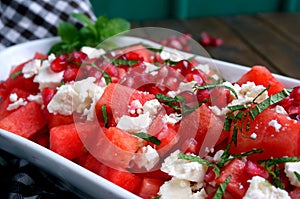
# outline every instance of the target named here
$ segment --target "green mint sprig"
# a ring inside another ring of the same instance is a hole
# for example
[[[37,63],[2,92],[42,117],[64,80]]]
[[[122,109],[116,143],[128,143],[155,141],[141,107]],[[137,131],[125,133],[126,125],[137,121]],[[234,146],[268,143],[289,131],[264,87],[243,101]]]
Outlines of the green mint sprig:
[[[59,54],[68,53],[73,51],[80,50],[81,47],[86,46],[96,47],[98,45],[103,41],[108,38],[115,35],[130,29],[130,23],[124,19],[118,18],[109,19],[104,16],[99,16],[95,22],[91,21],[86,15],[79,13],[72,13],[71,16],[84,24],[83,28],[77,29],[72,23],[64,22],[60,23],[57,29],[58,35],[61,39],[61,41],[53,45],[50,50],[49,53]]]

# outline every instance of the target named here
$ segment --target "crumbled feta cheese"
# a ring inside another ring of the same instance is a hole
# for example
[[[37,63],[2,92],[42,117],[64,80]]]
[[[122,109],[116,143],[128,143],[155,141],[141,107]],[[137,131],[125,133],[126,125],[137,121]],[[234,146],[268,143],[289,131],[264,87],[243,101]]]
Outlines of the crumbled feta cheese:
[[[223,155],[224,151],[225,150],[220,150],[216,152],[213,158],[213,160],[216,164],[217,163],[221,161],[221,156]]]
[[[24,65],[24,68],[23,66],[22,71],[24,78],[29,78],[37,74],[38,74],[39,71],[41,66],[42,61],[38,59],[35,59],[31,61]]]
[[[25,106],[28,102],[23,98],[19,98],[19,99],[15,101],[11,104],[9,104],[6,110],[10,111],[13,110],[14,110],[20,107],[21,106]]]
[[[87,120],[92,120],[94,115],[94,106],[96,102],[102,95],[104,91],[104,88],[100,87],[93,83],[95,80],[94,76],[89,78],[76,82],[72,84],[67,84],[59,87],[57,92],[54,96],[50,102],[47,107],[50,113],[66,115],[70,115],[74,112],[83,113],[88,116]]]
[[[135,159],[135,161],[138,167],[140,168],[144,167],[147,171],[150,171],[156,164],[159,160],[159,155],[157,151],[149,145],[148,145],[141,148],[141,153],[137,153]]]
[[[257,138],[257,134],[256,133],[252,133],[250,136],[250,138],[255,140]]]
[[[43,104],[43,102],[41,94],[40,93],[36,95],[32,95],[30,94],[27,98],[28,101],[33,101],[39,104]]]
[[[275,108],[274,108],[277,113],[285,115],[289,115],[288,114],[282,106],[278,105],[277,104]]]
[[[289,163],[285,163],[285,167],[284,172],[285,170],[286,175],[289,179],[290,183],[295,186],[300,187],[300,183],[297,177],[294,172],[296,172],[300,174],[300,162],[287,162]]]
[[[278,132],[279,132],[282,126],[283,125],[279,124],[277,120],[272,120],[267,124],[270,126],[274,127],[275,131]]]
[[[150,74],[155,75],[159,72],[157,72],[159,68],[159,67],[153,64],[146,62],[144,62],[144,63],[146,67],[145,72],[148,73],[152,73]]]
[[[169,181],[165,182],[160,188],[159,192],[158,193],[161,197],[159,198],[164,199],[175,199],[173,198],[180,199],[203,199],[207,197],[208,196],[204,189],[202,189],[199,191],[195,193],[193,193],[190,186],[190,182],[186,180],[178,179],[175,177],[174,177]]]
[[[247,82],[247,83],[240,86],[237,84],[233,84],[229,82],[224,82],[223,85],[232,88],[235,92],[237,94],[238,98],[236,98],[233,92],[230,92],[233,99],[227,106],[243,105],[250,103],[252,103],[255,98],[258,104],[259,103],[268,98],[268,93],[269,92],[265,91],[265,87],[261,85],[256,86],[254,82]],[[219,116],[224,115],[229,111],[228,107],[225,107],[221,109],[216,106],[212,106],[208,107],[213,111],[213,113]],[[264,91],[263,93],[261,92]]]
[[[100,57],[100,56],[105,54],[106,52],[102,49],[93,48],[93,47],[84,46],[81,48],[81,52],[85,53],[86,55],[87,53],[88,58],[91,59]]]
[[[63,78],[63,75],[64,71],[60,72],[53,72],[50,67],[50,63],[52,63],[48,60],[44,60],[42,63],[42,65],[40,68],[39,72],[34,78],[33,82],[39,83],[39,89],[42,90],[47,87],[54,88],[58,87],[60,84]]]
[[[179,86],[177,90],[178,91],[169,91],[167,94],[167,96],[174,97],[179,94],[185,91],[188,91],[193,92],[194,90],[194,88],[193,88],[197,83],[196,81],[193,81],[189,82],[180,82]],[[195,99],[196,101],[196,98]]]
[[[136,117],[132,117],[130,116],[124,115],[120,118],[118,122],[117,127],[131,133],[140,132],[140,131],[145,132],[147,132],[147,130],[152,121],[148,112],[141,114]]]
[[[266,179],[263,178],[258,176],[254,176],[250,181],[249,179],[250,185],[243,199],[260,199],[264,198],[281,199],[290,199],[289,195],[288,194],[285,190],[278,188],[277,188],[269,183]]]
[[[144,113],[140,113],[137,117],[133,117],[125,115],[124,115],[120,118],[118,122],[117,127],[131,133],[134,133],[140,131],[146,132],[152,121],[158,112],[161,105],[157,99],[146,101],[142,108],[143,112]],[[139,106],[139,103],[135,105]],[[133,102],[136,103],[138,102]]]
[[[173,125],[179,122],[182,118],[183,117],[179,114],[175,113],[171,113],[170,115],[165,114],[162,119],[163,123],[167,124],[171,124]]]
[[[160,57],[164,60],[169,60],[177,62],[182,60],[185,59],[181,53],[180,55],[177,51],[173,52],[168,52],[164,50],[160,53]]]
[[[9,97],[10,101],[12,102],[16,102],[18,99],[18,95],[15,93],[11,93]]]
[[[199,163],[198,162],[194,162],[183,159],[179,159],[177,155],[181,152],[178,150],[174,151],[176,152],[171,153],[171,155],[165,159],[163,165],[162,163],[161,171],[167,173],[171,176],[173,176],[179,179],[182,179],[194,182],[203,182],[207,168],[207,166]]]
[[[144,113],[148,112],[151,118],[153,119],[153,116],[154,118],[157,114],[161,106],[160,102],[156,99],[151,100],[147,101],[146,101],[143,106],[143,111]]]

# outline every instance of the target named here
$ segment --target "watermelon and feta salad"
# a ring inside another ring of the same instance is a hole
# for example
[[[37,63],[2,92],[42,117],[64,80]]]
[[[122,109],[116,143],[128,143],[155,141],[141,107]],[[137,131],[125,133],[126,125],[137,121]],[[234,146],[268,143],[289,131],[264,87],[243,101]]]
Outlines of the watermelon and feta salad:
[[[138,44],[107,51],[86,46],[77,51],[66,54],[48,55],[38,53],[31,59],[13,68],[7,80],[1,82],[0,87],[1,102],[0,107],[0,128],[33,141],[51,150],[135,194],[143,198],[159,198],[163,199],[186,198],[242,198],[246,199],[263,198],[300,198],[300,86],[287,88],[273,76],[267,68],[262,66],[254,66],[235,82],[229,82],[219,76],[217,72],[207,63],[199,61],[196,56],[175,56],[164,48],[153,48],[138,42]]]

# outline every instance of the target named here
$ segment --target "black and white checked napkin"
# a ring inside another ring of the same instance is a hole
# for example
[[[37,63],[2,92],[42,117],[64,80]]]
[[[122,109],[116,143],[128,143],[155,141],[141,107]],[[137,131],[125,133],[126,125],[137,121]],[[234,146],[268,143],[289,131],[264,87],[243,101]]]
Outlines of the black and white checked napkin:
[[[32,40],[54,36],[57,34],[56,29],[60,22],[65,21],[70,22],[79,27],[82,25],[69,15],[72,13],[82,13],[87,15],[90,19],[95,20],[95,15],[89,0],[0,0],[0,50],[12,45],[21,43]]]

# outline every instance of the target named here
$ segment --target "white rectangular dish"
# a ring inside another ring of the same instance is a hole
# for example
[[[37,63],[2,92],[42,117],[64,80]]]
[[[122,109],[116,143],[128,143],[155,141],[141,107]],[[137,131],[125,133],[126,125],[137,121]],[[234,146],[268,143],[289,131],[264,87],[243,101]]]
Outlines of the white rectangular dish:
[[[99,176],[43,147],[26,139],[4,130],[0,129],[0,148],[13,154],[19,157],[27,160],[56,176],[64,182],[66,186],[70,186],[71,189],[76,189],[76,193],[83,197],[102,198],[129,198],[134,199],[139,197],[127,191]],[[11,67],[29,59],[32,58],[35,52],[47,53],[51,45],[58,41],[58,38],[48,38],[17,45],[6,49],[0,52],[0,81],[6,79],[10,71]],[[214,63],[223,77],[229,81],[235,81],[243,74],[249,70],[249,68],[242,66],[221,61],[213,60]],[[278,75],[274,75],[287,87],[292,87],[300,85],[300,81],[298,80]],[[145,40],[131,37],[124,37],[124,41],[120,41],[120,44],[128,45],[141,42],[150,42]],[[197,57],[202,60],[207,60],[207,58]]]

